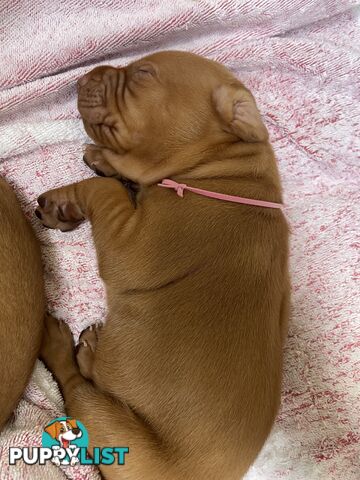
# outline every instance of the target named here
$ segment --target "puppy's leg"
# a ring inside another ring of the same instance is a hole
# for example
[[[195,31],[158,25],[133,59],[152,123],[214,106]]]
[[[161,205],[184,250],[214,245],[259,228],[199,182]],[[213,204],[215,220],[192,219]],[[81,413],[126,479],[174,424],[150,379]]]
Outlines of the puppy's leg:
[[[125,230],[124,240],[126,243],[137,223],[136,216],[140,208],[135,209],[131,196],[125,186],[115,179],[107,178],[93,178],[45,192],[38,199],[39,205],[35,212],[36,215],[46,227],[66,231],[74,229],[83,221],[87,219],[91,221],[93,237],[97,252],[100,269],[106,261],[113,267],[113,261],[112,254],[121,251],[122,245],[122,234]],[[131,218],[132,221],[127,224]]]
[[[110,149],[92,144],[86,144],[84,155],[84,160],[87,165],[100,176],[114,176],[131,180],[132,182],[139,183],[147,177],[146,172],[152,170],[147,163],[126,153],[120,154]]]
[[[39,207],[35,211],[36,216],[42,221],[43,225],[48,228],[59,229],[64,232],[75,229],[85,218],[85,215],[79,205],[76,198],[74,185],[52,190],[40,196],[38,200]]]
[[[166,453],[156,435],[128,406],[97,389],[81,375],[75,360],[75,355],[72,335],[66,324],[58,321],[51,316],[47,316],[41,354],[42,359],[58,381],[64,397],[67,414],[81,421],[86,427],[89,433],[89,450],[91,455],[93,447],[129,447],[130,452],[125,458],[125,466],[119,466],[116,461],[112,466],[99,466],[105,479],[148,480],[175,480],[180,478],[171,471]],[[181,479],[190,478],[182,475]]]
[[[112,166],[111,161],[115,159],[116,164],[116,160],[117,154],[111,150],[106,148],[101,147],[91,144],[87,144],[85,148],[83,160],[92,170],[100,176],[110,177],[119,176],[119,172]]]
[[[84,219],[90,219],[92,223],[99,221],[105,212],[111,210],[114,218],[125,220],[129,219],[134,210],[127,192],[125,188],[117,181],[114,179],[93,178],[51,190],[39,196],[38,201],[39,206],[36,210],[36,214],[46,227],[63,230],[68,230],[76,228]]]
[[[109,178],[94,178],[49,191],[41,195],[38,199],[39,206],[35,212],[46,227],[67,231],[76,228],[83,220],[87,219],[91,220],[94,241],[97,249],[100,274],[106,282],[106,266],[111,267],[113,249],[119,248],[120,238],[123,228],[131,217],[136,213],[135,209],[127,190],[119,181]]]

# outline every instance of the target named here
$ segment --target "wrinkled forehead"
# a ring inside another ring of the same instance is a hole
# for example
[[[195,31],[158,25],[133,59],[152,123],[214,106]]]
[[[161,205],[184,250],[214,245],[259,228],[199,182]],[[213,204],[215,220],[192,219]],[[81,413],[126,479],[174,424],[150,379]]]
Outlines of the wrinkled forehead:
[[[188,52],[174,51],[161,51],[142,58],[129,65],[129,69],[136,68],[147,63],[151,64],[157,69],[160,79],[175,80],[188,80],[195,83],[198,80],[205,79],[209,81],[214,80],[218,82],[229,80],[229,78],[233,78],[232,74],[223,66],[218,63],[200,56]]]

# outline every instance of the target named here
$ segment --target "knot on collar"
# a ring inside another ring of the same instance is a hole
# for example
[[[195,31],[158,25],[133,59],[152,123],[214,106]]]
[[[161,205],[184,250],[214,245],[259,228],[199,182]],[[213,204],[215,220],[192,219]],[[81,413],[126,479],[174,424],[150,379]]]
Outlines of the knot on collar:
[[[183,197],[184,195],[184,191],[187,187],[187,185],[178,183],[170,179],[164,179],[161,184],[158,185],[168,188],[171,188],[175,190],[178,196]]]

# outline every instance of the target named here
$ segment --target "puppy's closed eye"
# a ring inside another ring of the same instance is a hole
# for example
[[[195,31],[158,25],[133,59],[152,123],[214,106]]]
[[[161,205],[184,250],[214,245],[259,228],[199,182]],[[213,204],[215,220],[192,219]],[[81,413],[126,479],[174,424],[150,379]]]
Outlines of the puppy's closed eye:
[[[144,64],[139,65],[141,66],[136,67],[132,73],[132,78],[136,80],[149,80],[155,78],[157,75],[157,71],[154,65],[150,63],[146,63]]]

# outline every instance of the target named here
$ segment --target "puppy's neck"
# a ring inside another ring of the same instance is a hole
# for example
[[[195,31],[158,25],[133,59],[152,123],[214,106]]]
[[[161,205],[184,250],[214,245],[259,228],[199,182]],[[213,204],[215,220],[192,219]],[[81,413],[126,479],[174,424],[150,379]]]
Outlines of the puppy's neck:
[[[229,141],[228,139],[212,139],[212,142],[207,138],[202,141],[184,146],[179,150],[170,154],[167,158],[149,159],[147,164],[139,174],[139,183],[146,185],[150,185],[156,183],[164,178],[169,177],[180,176],[189,180],[194,179],[212,178],[219,177],[219,174],[227,176],[232,176],[237,175],[249,177],[252,173],[257,174],[263,169],[266,168],[262,159],[265,155],[268,160],[266,163],[272,163],[274,159],[272,148],[268,142],[256,143],[249,143]]]
[[[267,142],[250,143],[228,141],[209,144],[209,143],[190,145],[170,157],[144,172],[142,185],[150,185],[158,182],[165,178],[171,178],[182,183],[187,183],[193,186],[205,186],[209,184],[213,189],[217,182],[226,180],[227,184],[234,183],[235,192],[240,185],[247,191],[251,191],[254,185],[256,190],[270,192],[273,201],[281,201],[281,184],[274,154],[271,145]]]
[[[226,177],[254,179],[258,179],[263,176],[272,173],[272,167],[276,166],[275,157],[271,146],[268,142],[254,143],[235,142],[218,145],[209,152],[204,159],[192,167],[186,174],[190,179],[200,179]]]
[[[239,142],[231,144],[219,145],[187,170],[173,174],[171,178],[180,183],[185,183],[191,186],[236,195],[282,203],[282,192],[280,178],[273,150],[269,142],[257,143],[244,143]]]

